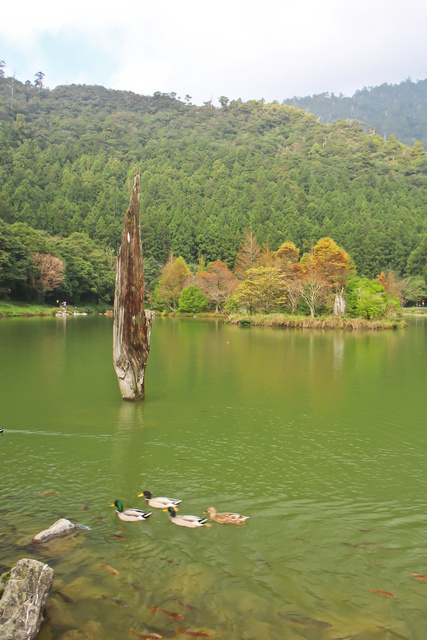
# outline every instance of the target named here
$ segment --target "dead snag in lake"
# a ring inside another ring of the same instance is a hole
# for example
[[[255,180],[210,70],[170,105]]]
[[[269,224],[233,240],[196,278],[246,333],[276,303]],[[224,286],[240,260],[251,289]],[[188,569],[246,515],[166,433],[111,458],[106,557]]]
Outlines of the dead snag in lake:
[[[138,400],[144,398],[145,369],[149,352],[151,328],[151,313],[145,313],[143,301],[144,292],[143,287],[143,262],[140,235],[139,192],[140,175],[138,170],[135,175],[134,183],[131,194],[129,207],[125,214],[124,227],[121,244],[118,254],[115,287],[113,337],[113,361],[123,399],[128,400]]]

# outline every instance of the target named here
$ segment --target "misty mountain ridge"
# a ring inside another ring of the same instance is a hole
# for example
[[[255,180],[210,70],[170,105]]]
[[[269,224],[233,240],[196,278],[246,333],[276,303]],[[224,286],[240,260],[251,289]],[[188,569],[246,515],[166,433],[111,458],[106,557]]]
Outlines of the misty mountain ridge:
[[[427,79],[414,82],[408,79],[398,84],[384,84],[373,87],[366,87],[357,91],[350,97],[327,92],[310,96],[289,98],[284,100],[283,104],[291,105],[304,110],[317,116],[321,122],[332,122],[340,119],[345,120],[355,119],[364,123],[366,131],[374,130],[386,140],[392,135],[402,143],[411,146],[419,139],[425,148],[427,144]]]

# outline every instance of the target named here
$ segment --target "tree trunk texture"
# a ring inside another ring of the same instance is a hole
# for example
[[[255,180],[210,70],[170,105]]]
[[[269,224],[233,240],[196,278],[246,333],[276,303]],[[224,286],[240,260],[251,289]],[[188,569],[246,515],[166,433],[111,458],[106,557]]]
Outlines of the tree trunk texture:
[[[42,616],[46,601],[54,579],[54,571],[47,564],[31,559],[20,559],[10,572],[10,576],[5,584],[4,592],[0,602],[0,640],[33,640],[38,634],[44,616]]]
[[[135,401],[144,398],[145,370],[149,352],[151,329],[151,316],[145,313],[143,303],[143,262],[140,235],[139,190],[140,176],[137,170],[131,194],[129,207],[125,214],[124,229],[122,235],[122,240],[118,255],[115,289],[113,338],[113,361],[123,399]]]
[[[334,302],[334,315],[344,315],[346,310],[346,304],[344,295],[342,292],[336,294]]]

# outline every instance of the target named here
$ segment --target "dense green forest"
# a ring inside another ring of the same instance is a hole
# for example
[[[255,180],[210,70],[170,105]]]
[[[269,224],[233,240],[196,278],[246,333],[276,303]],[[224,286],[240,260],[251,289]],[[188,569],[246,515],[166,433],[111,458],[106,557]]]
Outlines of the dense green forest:
[[[411,146],[418,140],[426,147],[427,143],[427,79],[413,82],[409,79],[396,85],[383,84],[377,87],[364,88],[355,92],[350,98],[342,95],[337,96],[326,92],[321,94],[284,100],[284,104],[288,104],[312,113],[319,117],[322,122],[332,122],[336,120],[356,119],[365,123],[365,130],[373,129],[385,139],[392,135],[402,143]]]
[[[110,298],[114,280],[114,254],[120,241],[123,218],[129,199],[130,182],[136,166],[141,168],[141,233],[148,274],[158,275],[171,250],[175,256],[182,256],[188,265],[196,264],[202,255],[206,263],[222,260],[230,269],[250,227],[260,245],[276,250],[286,241],[294,242],[302,254],[322,237],[331,237],[351,255],[359,276],[373,277],[389,268],[401,276],[426,275],[427,233],[427,154],[419,141],[409,148],[390,136],[385,142],[380,135],[364,133],[364,125],[355,120],[321,124],[314,115],[286,104],[220,99],[221,107],[192,105],[189,95],[183,102],[174,94],[141,95],[94,86],[60,86],[50,92],[39,77],[34,84],[0,76],[0,287],[5,294],[24,296],[34,289],[38,271],[34,267],[34,254],[50,253],[65,263],[65,277],[59,294],[71,300]],[[43,284],[39,282],[38,291],[43,296]]]

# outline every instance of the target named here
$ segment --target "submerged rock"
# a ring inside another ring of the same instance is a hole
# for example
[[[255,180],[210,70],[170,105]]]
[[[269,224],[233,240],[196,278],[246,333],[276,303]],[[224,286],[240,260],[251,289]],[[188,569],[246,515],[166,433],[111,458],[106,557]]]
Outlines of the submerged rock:
[[[48,565],[33,559],[22,559],[11,569],[9,577],[5,585],[4,592],[0,600],[0,640],[32,640],[38,635],[43,618],[43,612],[47,598],[53,582],[54,572]]]
[[[93,621],[88,621],[84,626],[79,629],[70,630],[65,633],[61,636],[60,640],[108,640],[105,635],[105,631],[101,623]]]
[[[62,518],[52,525],[52,526],[36,535],[32,540],[33,543],[37,544],[45,542],[53,538],[70,534],[76,531],[76,526],[68,520],[64,518]]]

